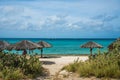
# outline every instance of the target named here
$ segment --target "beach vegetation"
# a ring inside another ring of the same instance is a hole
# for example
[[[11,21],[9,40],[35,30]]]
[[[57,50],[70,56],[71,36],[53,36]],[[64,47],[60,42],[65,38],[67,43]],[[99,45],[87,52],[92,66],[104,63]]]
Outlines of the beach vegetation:
[[[74,72],[79,74],[80,76],[87,77],[94,76],[98,78],[104,78],[102,77],[107,78],[120,78],[120,52],[118,48],[117,47],[113,50],[105,53],[98,54],[94,57],[91,56],[90,59],[84,62],[82,61],[75,61],[75,62],[68,65],[62,68],[65,69],[70,72]]]
[[[45,70],[42,66],[41,62],[38,60],[40,59],[35,56],[30,56],[29,60],[28,58],[27,60],[26,56],[24,56],[16,54],[11,54],[7,53],[7,54],[1,52],[0,55],[0,78],[4,80],[19,80],[25,78],[34,78],[38,76],[40,76],[44,74],[44,70]]]

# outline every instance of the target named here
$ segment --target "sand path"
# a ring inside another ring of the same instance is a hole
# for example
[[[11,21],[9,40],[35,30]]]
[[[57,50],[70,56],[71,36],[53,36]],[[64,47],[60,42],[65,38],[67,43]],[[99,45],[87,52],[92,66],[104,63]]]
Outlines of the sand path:
[[[43,63],[43,67],[48,69],[50,71],[50,75],[53,76],[58,72],[60,71],[62,67],[71,63],[72,63],[79,58],[79,60],[80,60],[84,61],[88,59],[88,56],[62,56],[59,58],[40,58],[40,62],[41,60],[44,64]]]

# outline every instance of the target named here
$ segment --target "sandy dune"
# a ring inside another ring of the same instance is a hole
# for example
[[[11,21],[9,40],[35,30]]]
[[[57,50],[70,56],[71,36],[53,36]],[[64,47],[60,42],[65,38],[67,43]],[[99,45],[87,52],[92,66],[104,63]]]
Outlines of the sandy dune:
[[[53,75],[55,75],[59,70],[60,72],[60,69],[64,66],[70,64],[68,63],[72,63],[79,58],[79,60],[80,60],[84,61],[88,59],[88,56],[62,56],[59,58],[40,58],[40,61],[44,62],[43,63],[43,67],[48,69],[50,72],[51,77]]]

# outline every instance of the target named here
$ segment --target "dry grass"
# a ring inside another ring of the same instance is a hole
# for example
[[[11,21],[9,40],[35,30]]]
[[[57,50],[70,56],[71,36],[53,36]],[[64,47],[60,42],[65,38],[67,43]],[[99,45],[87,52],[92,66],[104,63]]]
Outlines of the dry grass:
[[[77,73],[81,76],[87,77],[94,76],[100,78],[104,77],[104,79],[107,78],[107,79],[110,78],[120,78],[120,52],[117,48],[112,51],[107,53],[103,53],[98,55],[94,58],[92,57],[88,60],[84,62],[78,61],[73,62],[75,63],[69,64],[69,65],[64,67],[63,69],[66,69],[68,71]]]

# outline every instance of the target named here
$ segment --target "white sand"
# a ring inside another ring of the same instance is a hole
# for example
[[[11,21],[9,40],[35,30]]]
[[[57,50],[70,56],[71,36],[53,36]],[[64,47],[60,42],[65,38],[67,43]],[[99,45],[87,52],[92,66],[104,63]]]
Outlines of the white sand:
[[[84,61],[88,59],[88,56],[62,56],[59,58],[40,58],[40,62],[41,60],[44,64],[43,63],[43,67],[48,69],[50,71],[50,75],[54,75],[61,70],[62,67],[63,69],[63,66],[67,65],[71,63],[72,63],[79,58],[79,62],[80,60],[83,61]]]

